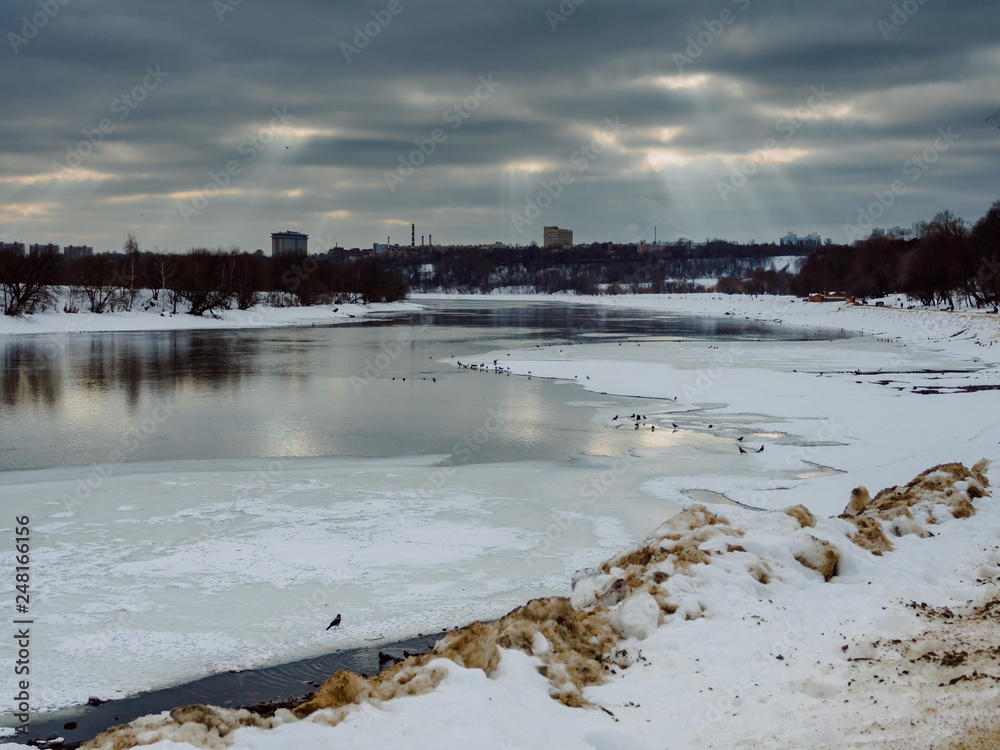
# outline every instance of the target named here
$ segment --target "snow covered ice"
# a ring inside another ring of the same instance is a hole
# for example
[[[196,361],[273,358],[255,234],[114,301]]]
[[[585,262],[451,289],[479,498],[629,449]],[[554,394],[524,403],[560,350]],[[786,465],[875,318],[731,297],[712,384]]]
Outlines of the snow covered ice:
[[[565,486],[598,477],[600,466],[565,468],[546,464],[494,465],[456,468],[439,488],[428,482],[439,457],[405,460],[302,459],[246,463],[242,469],[221,461],[136,465],[106,480],[99,494],[70,510],[62,497],[75,497],[75,480],[38,480],[51,472],[21,472],[29,481],[3,487],[5,502],[16,509],[49,497],[33,515],[37,634],[34,643],[35,706],[43,710],[85,702],[92,694],[106,699],[185,682],[211,672],[285,662],[373,642],[386,642],[500,615],[527,599],[557,590],[575,569],[599,560],[634,539],[665,512],[663,502],[637,492],[628,504],[573,510],[562,505]],[[345,614],[341,628],[325,632],[325,628],[336,612]],[[546,528],[554,524],[559,532],[546,537]]]

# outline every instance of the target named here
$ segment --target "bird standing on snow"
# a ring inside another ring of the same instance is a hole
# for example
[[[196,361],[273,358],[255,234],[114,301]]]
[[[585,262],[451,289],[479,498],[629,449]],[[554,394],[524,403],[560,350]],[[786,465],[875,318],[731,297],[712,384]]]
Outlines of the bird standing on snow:
[[[341,620],[341,614],[337,614],[337,615],[326,629],[328,630],[334,627],[339,627]]]
[[[764,451],[764,445],[760,445],[762,446],[755,452],[760,453]]]
[[[741,446],[738,446],[740,455],[741,454],[745,454],[749,453]]]

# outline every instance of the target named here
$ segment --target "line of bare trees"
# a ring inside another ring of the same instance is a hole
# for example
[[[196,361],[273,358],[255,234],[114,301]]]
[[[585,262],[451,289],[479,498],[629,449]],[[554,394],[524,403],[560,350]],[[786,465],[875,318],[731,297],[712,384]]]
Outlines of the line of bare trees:
[[[552,293],[568,291],[583,294],[634,292],[659,293],[705,291],[698,279],[714,279],[727,275],[742,278],[771,267],[773,256],[807,251],[782,249],[775,245],[740,245],[720,240],[703,247],[595,244],[555,250],[536,247],[481,248],[477,247],[437,248],[389,261],[411,288],[424,292],[449,291],[484,293],[505,289]]]
[[[195,249],[183,254],[141,252],[137,238],[129,233],[121,253],[100,254],[70,259],[49,249],[26,253],[6,249],[0,250],[0,305],[5,316],[25,316],[52,306],[57,302],[56,289],[66,290],[62,296],[64,311],[97,313],[157,308],[164,311],[216,316],[223,310],[236,308],[244,310],[262,302],[277,306],[385,302],[406,298],[409,290],[400,275],[371,260],[339,264],[317,256],[270,258],[233,249],[223,250]]]
[[[902,241],[873,236],[850,247],[830,247],[819,250],[806,259],[792,286],[793,292],[803,295],[813,292],[840,290],[859,297],[905,294],[926,305],[953,305],[960,302],[977,307],[994,307],[1000,304],[1000,201],[996,201],[984,216],[971,227],[949,211],[940,212],[929,224],[925,236],[918,240]]]

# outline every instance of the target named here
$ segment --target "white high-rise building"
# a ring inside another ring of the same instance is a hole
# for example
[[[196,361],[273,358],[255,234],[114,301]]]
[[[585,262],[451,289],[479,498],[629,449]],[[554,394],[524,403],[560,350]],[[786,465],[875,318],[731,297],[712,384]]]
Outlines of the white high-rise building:
[[[555,226],[546,226],[543,230],[543,237],[544,247],[548,248],[555,247],[571,247],[573,244],[573,231]]]
[[[305,257],[308,253],[308,235],[293,231],[287,231],[279,233],[272,233],[272,257],[289,256],[298,256]]]
[[[813,233],[801,237],[790,231],[786,235],[780,239],[780,246],[795,246],[818,245],[822,244],[822,240],[819,234]]]

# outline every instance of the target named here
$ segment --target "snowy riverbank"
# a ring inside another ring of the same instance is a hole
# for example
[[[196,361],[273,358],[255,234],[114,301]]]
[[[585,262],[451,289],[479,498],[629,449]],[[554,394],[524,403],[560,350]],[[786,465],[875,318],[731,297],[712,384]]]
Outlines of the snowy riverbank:
[[[801,506],[783,512],[689,509],[654,531],[644,544],[578,576],[570,598],[538,600],[497,622],[450,633],[428,656],[413,657],[370,681],[342,672],[326,682],[313,701],[266,719],[244,712],[188,707],[141,720],[101,737],[87,747],[120,749],[140,744],[158,748],[489,748],[909,748],[919,736],[920,747],[994,747],[999,736],[995,712],[1000,666],[996,645],[997,578],[1000,574],[1000,505],[989,495],[984,462],[969,470],[957,465],[935,467],[902,488],[875,496],[856,492],[841,518],[816,518]]]
[[[989,362],[1000,363],[1000,315],[974,309],[949,312],[933,308],[917,307],[906,309],[894,305],[896,298],[885,298],[886,307],[876,307],[873,299],[869,305],[850,305],[842,303],[815,303],[791,296],[703,294],[633,294],[590,296],[564,295],[411,295],[410,301],[430,306],[441,300],[532,302],[548,300],[615,308],[631,308],[719,318],[728,317],[817,328],[844,329],[869,336],[898,339],[901,344],[919,344],[946,345],[950,352],[980,357]]]
[[[407,302],[366,304],[352,304],[300,307],[274,307],[261,305],[247,310],[220,310],[217,318],[210,315],[194,316],[183,313],[171,314],[154,306],[147,310],[137,309],[127,312],[108,312],[100,314],[49,311],[22,318],[0,317],[0,335],[51,334],[65,334],[103,332],[128,332],[207,329],[246,329],[293,326],[326,325],[349,322],[354,319],[372,316],[377,314],[418,310],[420,306]]]

